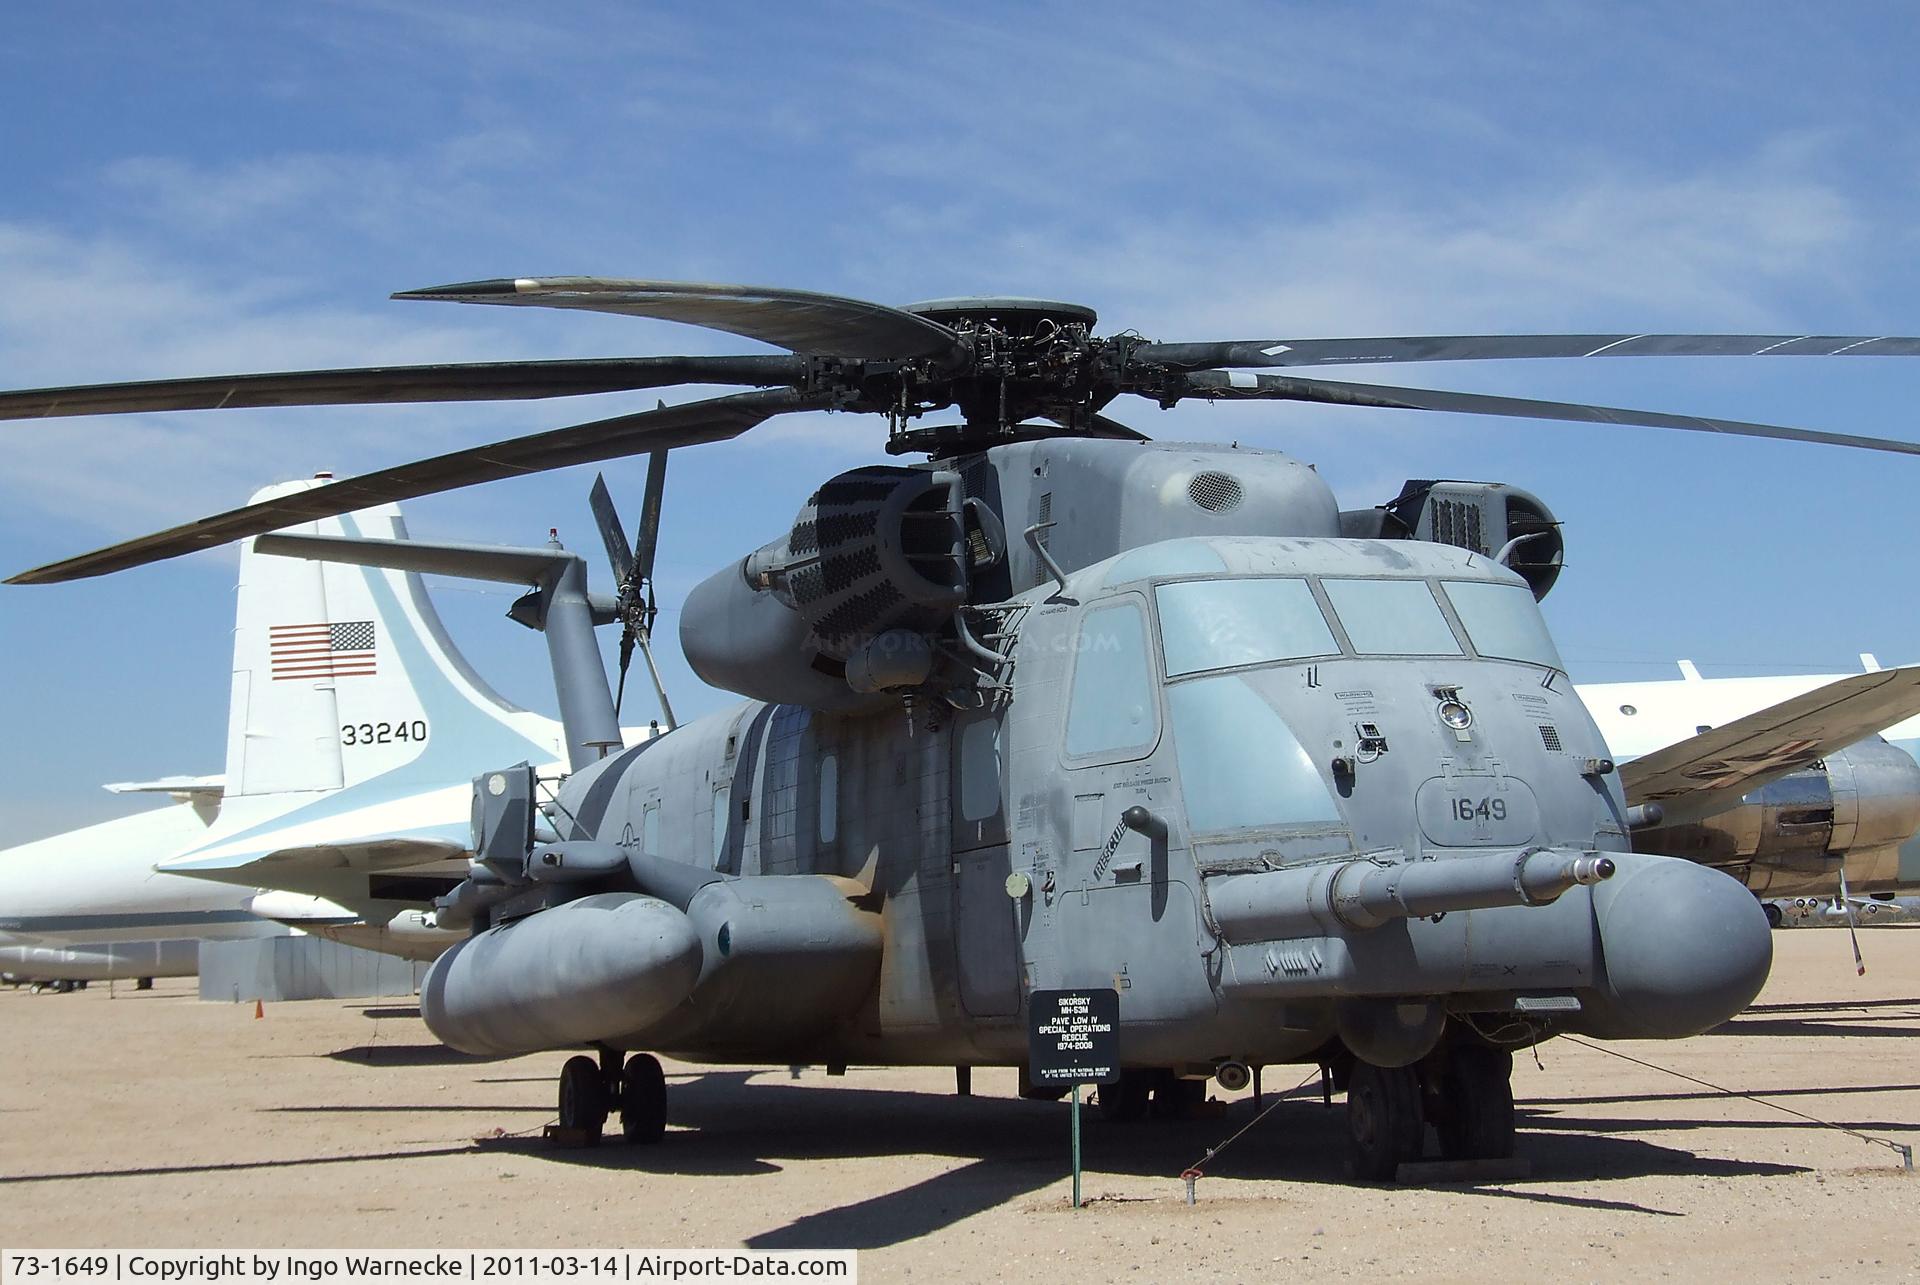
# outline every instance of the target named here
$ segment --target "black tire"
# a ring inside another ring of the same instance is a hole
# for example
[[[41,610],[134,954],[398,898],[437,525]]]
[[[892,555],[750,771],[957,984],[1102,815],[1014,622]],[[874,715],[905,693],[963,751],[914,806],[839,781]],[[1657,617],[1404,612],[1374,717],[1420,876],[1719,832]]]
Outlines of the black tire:
[[[666,1085],[660,1063],[652,1055],[636,1054],[628,1059],[624,1068],[619,1106],[622,1138],[626,1143],[641,1145],[657,1144],[664,1138],[666,1124]]]
[[[1413,1068],[1381,1068],[1365,1062],[1354,1063],[1347,1092],[1347,1118],[1351,1159],[1355,1177],[1363,1181],[1388,1182],[1394,1179],[1400,1164],[1419,1159],[1424,1139],[1424,1122],[1418,1078]]]
[[[1772,929],[1778,929],[1782,927],[1784,918],[1783,913],[1778,905],[1770,902],[1763,902],[1762,907],[1768,926]]]
[[[578,1130],[597,1138],[604,1128],[609,1109],[607,1087],[596,1059],[577,1054],[564,1064],[559,1080],[559,1122],[562,1128]]]
[[[1133,1122],[1142,1119],[1148,1111],[1153,1083],[1153,1071],[1129,1069],[1122,1071],[1117,1082],[1100,1086],[1097,1093],[1097,1103],[1103,1118],[1110,1122]]]
[[[1448,1159],[1480,1160],[1509,1158],[1515,1147],[1515,1115],[1511,1084],[1512,1054],[1480,1044],[1461,1044],[1452,1050],[1439,1086],[1445,1109],[1435,1124],[1443,1156]]]

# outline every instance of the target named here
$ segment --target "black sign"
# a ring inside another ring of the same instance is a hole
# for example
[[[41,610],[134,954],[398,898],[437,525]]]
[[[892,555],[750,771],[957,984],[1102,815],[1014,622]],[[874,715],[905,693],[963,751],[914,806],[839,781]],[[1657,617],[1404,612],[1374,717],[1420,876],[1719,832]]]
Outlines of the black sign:
[[[1029,1079],[1035,1084],[1111,1083],[1119,1078],[1119,994],[1114,989],[1034,991],[1029,998]]]

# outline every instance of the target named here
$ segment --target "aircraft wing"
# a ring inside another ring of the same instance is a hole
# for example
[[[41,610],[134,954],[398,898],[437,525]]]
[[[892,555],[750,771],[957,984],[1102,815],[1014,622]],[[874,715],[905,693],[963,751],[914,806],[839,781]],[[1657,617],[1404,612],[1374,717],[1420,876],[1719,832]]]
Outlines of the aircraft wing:
[[[470,855],[466,842],[429,832],[292,846],[266,851],[178,861],[157,866],[160,871],[249,887],[283,890],[355,905],[372,900],[427,904],[467,875]]]
[[[1621,779],[1629,804],[1658,803],[1665,812],[1663,825],[1698,820],[1735,806],[1746,793],[1809,765],[1828,754],[1920,712],[1920,665],[1855,675],[1691,737],[1620,766]]]

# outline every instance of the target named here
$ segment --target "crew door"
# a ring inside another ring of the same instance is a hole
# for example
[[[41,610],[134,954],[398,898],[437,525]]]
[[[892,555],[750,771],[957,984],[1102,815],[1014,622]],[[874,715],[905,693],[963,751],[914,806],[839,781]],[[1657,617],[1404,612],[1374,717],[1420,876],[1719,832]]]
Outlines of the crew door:
[[[1004,718],[998,713],[979,712],[959,715],[951,727],[954,941],[960,996],[964,1009],[974,1017],[1008,1016],[1020,1011],[1019,961],[1014,902],[1005,888],[1010,871],[1006,804],[1007,792]]]

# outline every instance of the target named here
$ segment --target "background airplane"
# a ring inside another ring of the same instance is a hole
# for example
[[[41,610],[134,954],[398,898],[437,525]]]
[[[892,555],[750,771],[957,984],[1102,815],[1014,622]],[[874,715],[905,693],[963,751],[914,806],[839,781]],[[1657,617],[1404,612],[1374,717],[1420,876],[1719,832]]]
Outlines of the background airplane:
[[[1736,794],[1735,804],[1709,816],[1669,817],[1665,828],[1648,830],[1646,837],[1666,851],[1692,856],[1725,869],[1764,897],[1838,895],[1843,871],[1850,892],[1885,892],[1920,886],[1920,734],[1920,716],[1886,725],[1884,732],[1830,752],[1792,733],[1743,747],[1749,759],[1770,751],[1792,770]],[[1647,757],[1688,741],[1704,745],[1737,721],[1844,683],[1870,682],[1861,675],[1787,675],[1706,679],[1690,661],[1681,661],[1679,680],[1580,685],[1577,689],[1629,779]],[[1693,771],[1706,775],[1727,762],[1726,746],[1720,756],[1699,755]],[[1867,675],[1887,673],[1871,655],[1861,656]]]
[[[1830,927],[1845,928],[1886,927],[1909,924],[1920,921],[1920,897],[1887,895],[1871,897],[1834,898],[1808,897],[1773,899],[1762,902],[1774,927]]]
[[[169,794],[176,803],[0,851],[0,969],[18,978],[74,980],[189,975],[197,971],[198,940],[259,937],[301,927],[352,944],[430,959],[454,936],[430,931],[414,910],[465,877],[471,776],[489,764],[524,760],[552,773],[562,757],[559,723],[510,705],[485,684],[453,647],[417,575],[261,556],[248,541],[240,557],[225,773],[110,786],[115,791]],[[399,508],[389,505],[293,528],[310,533],[405,539]],[[319,485],[312,479],[267,487],[256,501]],[[239,883],[155,869],[165,862],[198,873],[239,877]],[[361,850],[337,845],[371,834],[384,840]],[[301,860],[319,846],[325,857]]]

